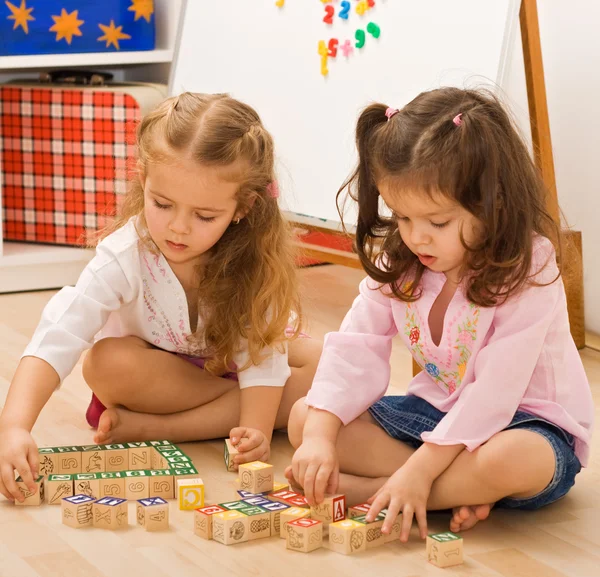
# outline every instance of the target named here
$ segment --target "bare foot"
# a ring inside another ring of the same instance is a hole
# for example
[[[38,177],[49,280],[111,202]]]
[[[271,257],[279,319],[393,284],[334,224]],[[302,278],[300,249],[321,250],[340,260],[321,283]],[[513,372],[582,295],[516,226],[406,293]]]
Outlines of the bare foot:
[[[113,407],[105,410],[100,417],[96,434],[93,441],[97,444],[108,444],[126,442],[147,440],[157,438],[161,436],[160,431],[157,435],[152,432],[156,427],[156,419],[161,417],[160,416],[130,411],[124,408],[117,408]]]
[[[470,529],[476,525],[480,521],[484,520],[488,517],[493,506],[493,504],[485,504],[483,505],[457,507],[453,509],[453,516],[450,523],[450,530],[454,533]]]

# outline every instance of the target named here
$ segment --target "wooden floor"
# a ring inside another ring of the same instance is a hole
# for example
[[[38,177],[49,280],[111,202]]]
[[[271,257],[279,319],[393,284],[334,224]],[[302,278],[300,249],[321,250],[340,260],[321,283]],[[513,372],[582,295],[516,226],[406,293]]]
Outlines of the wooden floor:
[[[436,575],[527,577],[598,577],[600,573],[600,440],[595,439],[590,468],[579,475],[576,486],[563,500],[538,512],[493,511],[490,519],[464,535],[466,560],[463,566],[442,570],[426,563],[424,545],[414,533],[408,544],[393,543],[354,557],[347,557],[322,549],[308,555],[285,550],[284,540],[270,539],[228,547],[196,537],[192,531],[192,513],[178,511],[171,505],[171,531],[163,533],[146,533],[132,525],[123,532],[115,533],[99,530],[75,530],[61,525],[60,509],[56,507],[18,508],[0,498],[0,577],[64,576],[73,577],[114,577],[140,575],[155,577],[248,576],[287,576],[323,575],[416,577]],[[337,327],[356,294],[361,272],[334,266],[310,268],[302,272],[311,334],[318,337]],[[83,416],[90,396],[78,366],[44,410],[33,432],[39,446],[92,443],[92,434]],[[52,292],[0,295],[0,407],[3,402],[20,354],[34,329],[42,309]],[[235,474],[226,472],[222,460],[222,441],[181,445],[192,457],[206,484],[208,504],[232,499]],[[411,375],[410,357],[398,341],[393,352],[392,391],[402,394]],[[585,349],[583,356],[596,402],[600,396],[600,353]],[[293,453],[284,435],[275,438],[272,461],[280,478]],[[448,518],[438,514],[429,516],[431,530],[446,530]],[[134,518],[130,503],[130,524]]]

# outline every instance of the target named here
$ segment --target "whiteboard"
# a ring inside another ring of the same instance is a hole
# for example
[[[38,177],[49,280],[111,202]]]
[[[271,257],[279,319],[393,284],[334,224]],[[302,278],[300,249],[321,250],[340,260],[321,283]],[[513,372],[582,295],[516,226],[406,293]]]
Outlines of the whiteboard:
[[[340,1],[333,1],[335,14],[331,26],[323,22],[327,5],[320,0],[286,0],[282,8],[275,7],[275,0],[187,0],[180,26],[179,41],[170,79],[170,93],[175,94],[185,91],[213,93],[225,92],[255,107],[275,141],[282,207],[293,213],[296,221],[316,221],[323,226],[336,226],[339,221],[335,200],[337,190],[356,165],[354,130],[359,111],[371,102],[379,101],[399,109],[422,91],[448,85],[467,86],[496,84],[501,86],[518,17],[519,0],[376,0],[375,6],[361,16],[354,11],[358,0],[351,0],[352,7],[346,21],[339,17]],[[367,32],[364,47],[345,57],[339,49],[336,57],[328,59],[328,76],[322,76],[317,42],[337,38],[341,46],[348,38],[354,46],[356,29],[366,29],[370,21],[380,26],[381,34],[377,39]]]

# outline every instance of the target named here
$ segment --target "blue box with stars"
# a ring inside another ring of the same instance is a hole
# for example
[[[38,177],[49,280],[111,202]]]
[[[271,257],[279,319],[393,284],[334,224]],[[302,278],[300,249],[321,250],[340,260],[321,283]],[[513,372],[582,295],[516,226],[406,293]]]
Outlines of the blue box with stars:
[[[153,0],[0,0],[0,56],[50,54],[104,52],[153,50],[155,46],[155,16]]]

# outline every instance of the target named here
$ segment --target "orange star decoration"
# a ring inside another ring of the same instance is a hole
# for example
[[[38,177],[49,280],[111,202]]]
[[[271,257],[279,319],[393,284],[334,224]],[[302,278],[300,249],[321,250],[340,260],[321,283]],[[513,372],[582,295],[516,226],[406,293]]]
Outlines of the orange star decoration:
[[[135,12],[135,21],[142,17],[146,19],[147,22],[150,22],[151,16],[154,11],[154,4],[153,0],[131,0],[132,4],[127,10]]]
[[[25,0],[22,0],[19,8],[7,1],[5,2],[8,7],[11,10],[12,14],[6,18],[15,20],[13,28],[15,31],[20,25],[26,34],[30,33],[29,32],[28,27],[28,21],[32,21],[36,19],[29,14],[33,11],[33,8],[26,8],[26,4]]]
[[[70,45],[73,36],[82,36],[82,32],[78,28],[85,22],[82,20],[78,20],[78,10],[73,11],[69,15],[63,7],[60,16],[51,15],[55,23],[49,30],[57,33],[56,40],[57,42],[64,38]]]
[[[98,24],[98,25],[105,34],[97,39],[100,41],[106,41],[106,47],[109,47],[112,43],[117,50],[121,49],[120,48],[118,42],[120,40],[126,39],[130,39],[131,36],[122,32],[122,26],[116,27],[112,19],[109,26]]]

